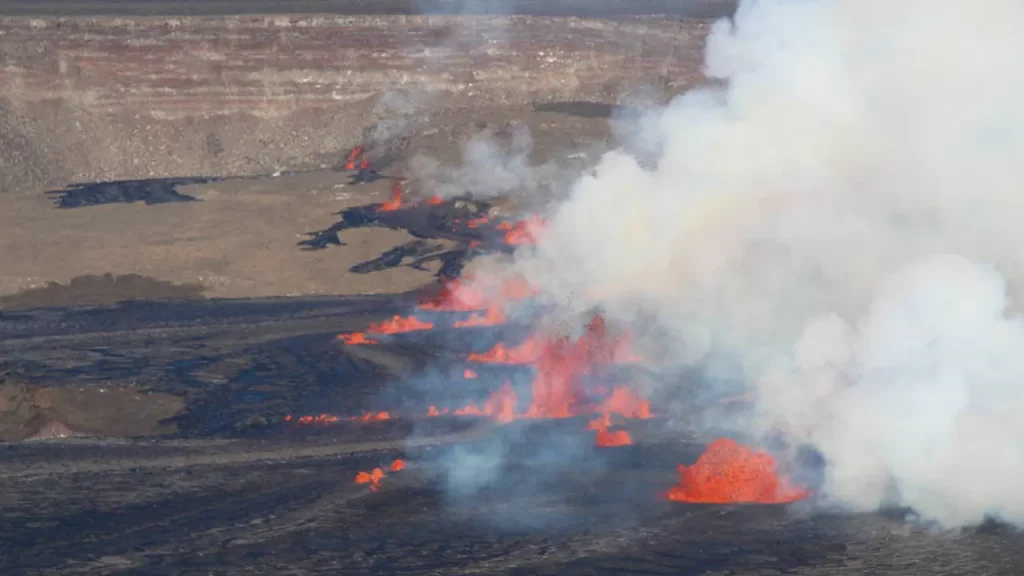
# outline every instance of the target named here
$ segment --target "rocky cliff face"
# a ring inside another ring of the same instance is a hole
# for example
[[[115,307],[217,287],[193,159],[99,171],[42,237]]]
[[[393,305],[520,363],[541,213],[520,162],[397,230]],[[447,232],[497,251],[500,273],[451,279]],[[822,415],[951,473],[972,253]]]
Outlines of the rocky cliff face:
[[[414,116],[429,109],[513,105],[537,101],[579,100],[613,102],[630,89],[651,84],[676,93],[699,79],[700,50],[708,23],[659,19],[601,20],[535,17],[439,17],[433,16],[269,17],[8,19],[0,21],[0,191],[32,191],[73,181],[198,174],[215,175],[258,173],[335,161],[338,154],[361,139],[366,127],[403,113]]]

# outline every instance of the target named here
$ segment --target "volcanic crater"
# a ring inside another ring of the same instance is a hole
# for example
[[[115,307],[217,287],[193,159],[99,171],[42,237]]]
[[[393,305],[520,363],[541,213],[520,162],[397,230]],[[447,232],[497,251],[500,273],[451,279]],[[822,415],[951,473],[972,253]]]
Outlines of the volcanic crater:
[[[954,533],[908,522],[906,510],[839,515],[817,498],[825,463],[814,453],[799,468],[742,438],[696,436],[683,411],[646,384],[660,371],[635,350],[635,336],[591,309],[579,330],[552,329],[533,285],[493,264],[530,247],[545,227],[538,205],[545,188],[437,195],[428,178],[416,178],[416,157],[452,162],[481,131],[500,144],[526,125],[532,134],[531,159],[577,173],[604,149],[632,88],[667,97],[699,81],[699,47],[710,21],[675,4],[676,13],[625,18],[612,2],[605,14],[474,16],[343,13],[360,3],[338,1],[326,15],[83,17],[70,11],[124,8],[70,1],[65,13],[0,20],[1,124],[18,129],[0,135],[5,157],[0,183],[10,237],[0,292],[0,442],[0,568],[4,574],[580,574],[1018,574],[1024,569],[1022,536],[999,524]],[[691,390],[705,414],[744,417],[745,397],[708,397],[700,381],[682,373],[677,390]],[[411,86],[437,93],[425,102],[401,101],[423,118],[397,120],[380,95]]]

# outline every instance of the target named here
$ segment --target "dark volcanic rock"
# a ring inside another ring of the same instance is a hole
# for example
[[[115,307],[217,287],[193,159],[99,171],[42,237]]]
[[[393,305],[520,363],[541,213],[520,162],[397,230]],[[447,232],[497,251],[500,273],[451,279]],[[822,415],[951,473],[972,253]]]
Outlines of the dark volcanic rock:
[[[77,208],[102,204],[143,202],[148,205],[176,202],[197,201],[195,197],[178,192],[177,187],[183,185],[208,183],[217,179],[200,177],[116,181],[93,183],[74,184],[63,190],[48,190],[47,194],[54,196],[58,208]]]

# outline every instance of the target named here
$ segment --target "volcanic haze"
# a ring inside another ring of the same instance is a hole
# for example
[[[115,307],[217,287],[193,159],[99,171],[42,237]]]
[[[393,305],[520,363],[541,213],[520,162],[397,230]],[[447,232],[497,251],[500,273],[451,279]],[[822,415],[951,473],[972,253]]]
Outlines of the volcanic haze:
[[[817,447],[828,461],[822,500],[859,511],[894,503],[913,507],[921,517],[949,526],[977,523],[989,514],[1017,524],[1024,522],[1024,497],[1018,488],[1024,472],[1024,325],[1012,309],[1024,276],[1020,239],[1024,172],[1024,4],[1015,0],[753,0],[742,2],[734,18],[716,23],[705,47],[706,74],[717,83],[685,94],[641,120],[641,149],[655,152],[653,166],[622,150],[606,154],[594,172],[578,180],[569,199],[555,208],[535,250],[520,250],[516,264],[550,299],[580,310],[600,304],[614,321],[637,324],[654,316],[673,342],[661,359],[703,368],[711,385],[723,360],[757,389],[756,417],[742,424],[745,433],[776,434]]]

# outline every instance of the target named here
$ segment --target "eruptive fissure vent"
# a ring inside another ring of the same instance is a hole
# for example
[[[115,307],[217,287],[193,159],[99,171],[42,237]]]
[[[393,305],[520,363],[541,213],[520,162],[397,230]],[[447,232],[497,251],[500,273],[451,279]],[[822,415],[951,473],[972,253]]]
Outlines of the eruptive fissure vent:
[[[680,482],[668,491],[666,496],[669,500],[682,502],[726,504],[733,503],[757,503],[766,504],[794,502],[809,496],[808,490],[790,485],[787,480],[778,475],[774,458],[770,455],[740,444],[731,439],[723,438],[712,442],[693,466],[678,466]]]

